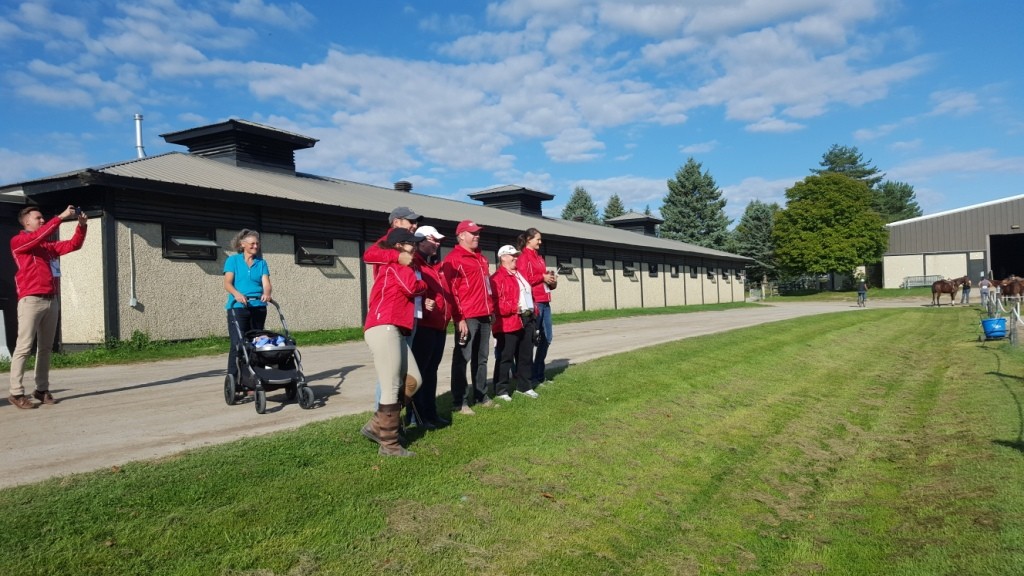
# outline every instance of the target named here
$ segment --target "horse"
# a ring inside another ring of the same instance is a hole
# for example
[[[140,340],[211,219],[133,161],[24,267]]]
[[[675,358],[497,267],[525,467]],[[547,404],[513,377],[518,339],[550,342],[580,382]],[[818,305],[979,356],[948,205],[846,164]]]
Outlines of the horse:
[[[1012,275],[1011,276],[995,283],[999,288],[999,294],[1004,301],[1011,298],[1016,299],[1020,299],[1024,294],[1024,278],[1022,278]]]
[[[942,294],[950,294],[951,306],[955,305],[955,295],[958,289],[967,281],[968,277],[964,276],[959,278],[938,280],[932,284],[932,305],[937,306],[941,306],[940,300]]]

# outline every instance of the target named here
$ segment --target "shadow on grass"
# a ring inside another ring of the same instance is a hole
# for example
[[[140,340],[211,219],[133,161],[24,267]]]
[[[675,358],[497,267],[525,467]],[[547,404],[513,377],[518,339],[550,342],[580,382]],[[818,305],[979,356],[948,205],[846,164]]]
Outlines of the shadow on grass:
[[[1023,454],[1024,454],[1024,408],[1018,395],[1008,383],[1014,381],[1019,382],[1024,381],[1024,377],[1010,374],[1006,374],[999,371],[995,371],[986,373],[998,377],[999,381],[1007,391],[1013,400],[1017,410],[1018,420],[1018,431],[1017,438],[1013,440],[993,440],[994,444],[1014,449]]]

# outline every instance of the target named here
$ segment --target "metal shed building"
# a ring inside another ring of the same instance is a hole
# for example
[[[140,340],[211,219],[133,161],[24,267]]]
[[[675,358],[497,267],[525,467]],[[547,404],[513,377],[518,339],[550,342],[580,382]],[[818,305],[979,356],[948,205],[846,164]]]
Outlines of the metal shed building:
[[[1024,195],[1021,195],[888,224],[889,234],[889,248],[883,257],[884,287],[893,288],[921,283],[920,279],[932,276],[952,278],[968,275],[975,283],[983,274],[996,278],[1004,278],[1012,274],[1024,275]]]

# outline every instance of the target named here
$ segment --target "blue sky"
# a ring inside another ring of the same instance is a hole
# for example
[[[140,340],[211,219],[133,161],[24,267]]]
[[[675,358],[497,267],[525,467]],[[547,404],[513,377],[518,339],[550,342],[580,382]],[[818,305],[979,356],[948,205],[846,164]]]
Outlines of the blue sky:
[[[301,171],[387,186],[400,179],[414,183],[414,192],[469,201],[466,194],[497,185],[518,184],[555,194],[544,214],[557,217],[575,186],[587,188],[601,209],[613,192],[630,208],[659,210],[669,180],[691,155],[713,176],[728,202],[727,215],[737,219],[751,200],[784,203],[784,190],[809,174],[832,144],[855,146],[890,179],[912,184],[926,214],[1024,193],[1024,44],[1020,30],[1024,5],[1016,0],[641,0],[370,1],[184,0],[0,0],[0,184],[134,158],[134,113],[143,113],[146,154],[185,150],[165,143],[158,134],[239,117],[319,138],[316,148],[295,154]]]

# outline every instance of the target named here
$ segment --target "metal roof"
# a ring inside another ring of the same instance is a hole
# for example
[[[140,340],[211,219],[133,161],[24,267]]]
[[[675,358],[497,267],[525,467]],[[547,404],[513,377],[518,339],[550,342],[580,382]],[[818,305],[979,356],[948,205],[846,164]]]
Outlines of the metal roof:
[[[740,263],[753,262],[750,258],[730,253],[599,225],[555,219],[526,216],[496,208],[337,179],[300,173],[293,175],[236,166],[216,160],[181,152],[171,152],[161,155],[132,160],[0,187],[0,193],[16,191],[34,183],[52,182],[59,179],[79,178],[89,174],[103,174],[138,180],[282,199],[298,202],[358,209],[380,213],[382,225],[386,224],[387,216],[395,206],[407,206],[430,221],[455,223],[464,219],[472,219],[481,226],[507,230],[525,230],[531,227],[539,228],[547,236],[594,243],[606,246],[626,247],[733,261]]]
[[[885,226],[891,227],[933,219],[942,217],[957,213],[971,211],[976,209],[1024,199],[1024,194],[1011,197],[989,201],[969,206],[949,210],[889,223]]]

